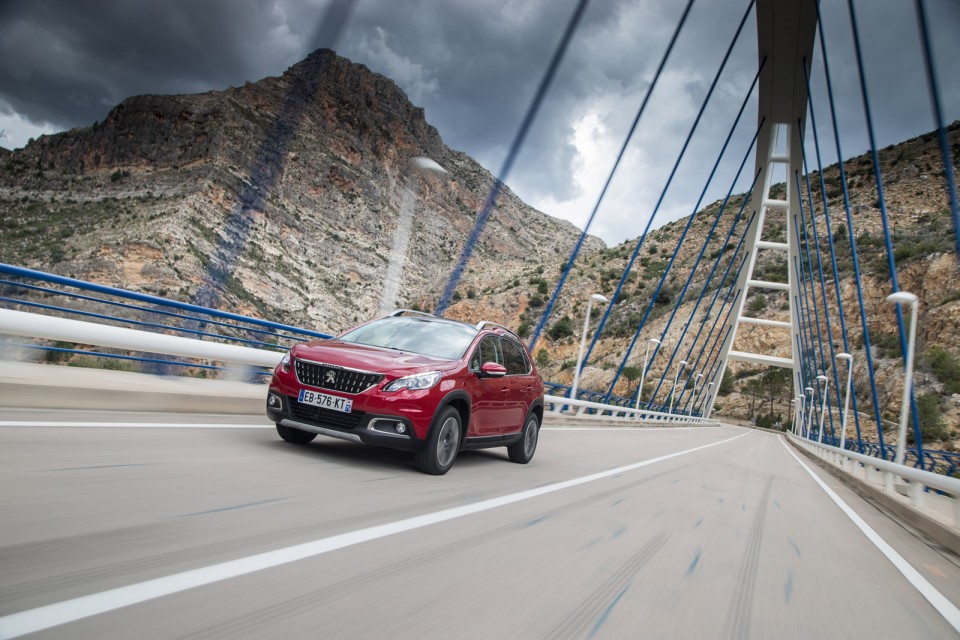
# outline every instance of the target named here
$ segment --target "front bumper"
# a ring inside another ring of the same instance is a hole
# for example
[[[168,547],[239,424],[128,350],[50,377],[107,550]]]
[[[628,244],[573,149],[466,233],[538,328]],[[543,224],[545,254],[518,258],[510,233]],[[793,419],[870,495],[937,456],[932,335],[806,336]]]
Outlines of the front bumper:
[[[418,450],[424,446],[424,440],[418,439],[411,421],[403,416],[357,411],[349,414],[298,403],[296,396],[289,396],[271,388],[268,393],[266,411],[268,418],[277,424],[335,438],[361,443],[403,450]]]

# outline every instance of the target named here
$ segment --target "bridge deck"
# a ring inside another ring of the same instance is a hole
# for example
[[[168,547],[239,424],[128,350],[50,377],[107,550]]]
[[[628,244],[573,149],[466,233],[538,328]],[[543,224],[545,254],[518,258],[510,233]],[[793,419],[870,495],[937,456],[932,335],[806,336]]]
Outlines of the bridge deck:
[[[500,450],[464,454],[447,477],[416,474],[408,455],[323,439],[301,448],[280,442],[270,427],[250,418],[235,428],[84,428],[0,427],[0,514],[0,636],[17,620],[49,624],[62,609],[34,609],[117,588],[107,603],[136,595],[135,584],[184,573],[166,595],[48,629],[44,637],[363,637],[797,637],[949,637],[953,629],[825,493],[778,436],[736,427],[667,429],[551,429],[544,432],[535,462],[526,467],[510,464]],[[955,559],[921,541],[826,474],[812,470],[951,603],[960,602],[960,572]],[[239,560],[308,543],[308,557],[284,565],[273,555],[261,570],[206,584]],[[530,490],[541,493],[482,509],[483,501]],[[154,416],[150,419],[210,424],[209,416]],[[562,489],[556,484],[646,462]],[[432,517],[414,527],[409,518]]]

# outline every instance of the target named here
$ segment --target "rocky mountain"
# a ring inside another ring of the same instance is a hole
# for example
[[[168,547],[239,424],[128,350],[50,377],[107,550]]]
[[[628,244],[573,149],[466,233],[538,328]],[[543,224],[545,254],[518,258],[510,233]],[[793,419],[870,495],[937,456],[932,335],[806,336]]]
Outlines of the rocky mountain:
[[[322,49],[281,75],[227,90],[194,95],[132,97],[114,108],[102,123],[35,140],[25,148],[0,156],[0,261],[332,332],[378,313],[394,237],[406,211],[412,215],[407,261],[396,301],[400,306],[432,309],[492,184],[493,176],[465,154],[450,149],[393,81]],[[918,336],[918,395],[934,397],[931,414],[942,415],[938,438],[960,427],[960,280],[936,136],[927,134],[879,152],[901,286],[922,299]],[[580,230],[528,207],[505,188],[447,314],[465,320],[491,319],[530,335],[566,263]],[[726,238],[744,194],[730,200],[711,239],[704,245],[721,203],[716,201],[697,213],[661,290],[656,288],[688,220],[666,224],[648,235],[582,379],[582,387],[606,392],[644,315],[648,316],[627,365],[640,367],[646,339],[662,335],[701,247],[708,258],[721,258],[718,274],[707,288],[707,300],[714,293],[745,222]],[[893,312],[882,300],[891,291],[872,165],[866,153],[845,163],[882,413],[895,421],[898,412],[902,365]],[[587,296],[598,291],[611,297],[638,239],[610,248],[589,237],[534,351],[547,380],[570,383]],[[850,346],[855,359],[855,387],[861,411],[870,413],[870,394],[839,170],[836,165],[823,170]],[[770,406],[754,397],[763,368],[731,363],[732,389],[716,403],[721,414],[746,418]],[[655,386],[691,312],[710,269],[697,269],[647,379]],[[789,356],[775,328],[741,327],[735,349]],[[752,316],[787,320],[785,294],[769,292],[746,301]],[[816,204],[818,237],[808,236],[814,266],[817,241],[830,286],[828,238],[822,204]],[[786,282],[785,267],[763,251],[758,262],[758,278]],[[770,214],[764,239],[784,241],[784,215]],[[443,175],[414,171],[411,158],[428,156],[447,170]],[[834,346],[844,348],[834,294],[829,291]],[[949,128],[954,160],[960,157],[960,125]],[[790,417],[787,396],[773,401],[774,412]],[[637,383],[622,378],[613,392],[628,395]],[[819,174],[812,173],[813,199],[819,203]],[[694,318],[692,334],[705,315],[705,303]],[[690,334],[680,346],[679,360],[691,343]],[[666,383],[657,397],[670,393]]]
[[[321,49],[281,75],[223,91],[195,95],[131,97],[113,109],[102,123],[39,139],[6,157],[0,168],[0,261],[151,293],[336,332],[376,313],[402,207],[413,207],[408,259],[397,301],[401,306],[433,307],[490,188],[494,177],[469,157],[447,147],[423,114],[391,80]],[[505,188],[475,251],[460,295],[468,295],[479,275],[493,271],[507,278],[544,263],[558,263],[569,253],[580,231],[524,204]],[[442,176],[414,172],[409,161],[419,156],[430,157],[449,172]],[[601,240],[589,238],[587,254],[605,248]]]

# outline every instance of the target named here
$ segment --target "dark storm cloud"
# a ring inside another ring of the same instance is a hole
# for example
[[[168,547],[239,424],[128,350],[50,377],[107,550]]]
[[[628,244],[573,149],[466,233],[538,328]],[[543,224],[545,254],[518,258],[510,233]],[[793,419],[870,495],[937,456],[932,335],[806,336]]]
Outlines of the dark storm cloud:
[[[51,131],[97,122],[120,100],[139,93],[178,93],[214,90],[279,73],[312,51],[330,0],[173,0],[166,2],[106,0],[8,0],[0,5],[0,128],[15,136],[16,116]],[[471,154],[491,171],[498,171],[575,4],[573,0],[362,0],[355,3],[335,49],[345,56],[395,80],[436,126],[448,145]],[[523,198],[553,214],[584,223],[684,6],[682,2],[592,0],[556,79],[507,183]],[[612,242],[641,233],[746,5],[747,0],[697,1],[593,230]],[[932,128],[912,1],[858,0],[857,7],[880,145],[894,143]],[[755,22],[751,16],[654,225],[690,212],[757,67]],[[826,35],[847,156],[868,148],[845,1],[823,0]],[[960,118],[960,87],[952,67],[960,55],[960,5],[954,0],[928,0],[947,119]],[[757,124],[750,106],[706,201],[724,195]],[[825,141],[829,116],[818,50],[814,55],[814,102]],[[832,144],[823,143],[826,163],[836,159]]]

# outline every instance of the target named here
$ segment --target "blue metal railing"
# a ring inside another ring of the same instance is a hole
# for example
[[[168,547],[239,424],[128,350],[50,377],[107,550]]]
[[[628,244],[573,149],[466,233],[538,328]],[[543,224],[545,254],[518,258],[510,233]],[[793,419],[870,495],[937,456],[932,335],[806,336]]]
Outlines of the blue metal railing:
[[[0,308],[18,309],[26,307],[31,311],[68,318],[93,320],[103,324],[132,327],[141,330],[239,345],[268,350],[283,351],[295,342],[317,338],[330,338],[328,334],[192,304],[0,263]],[[139,362],[151,366],[190,368],[206,370],[230,370],[225,367],[196,362],[177,360],[155,354],[133,354],[116,350],[92,351],[42,341],[9,343],[12,347],[41,350],[46,352]]]

